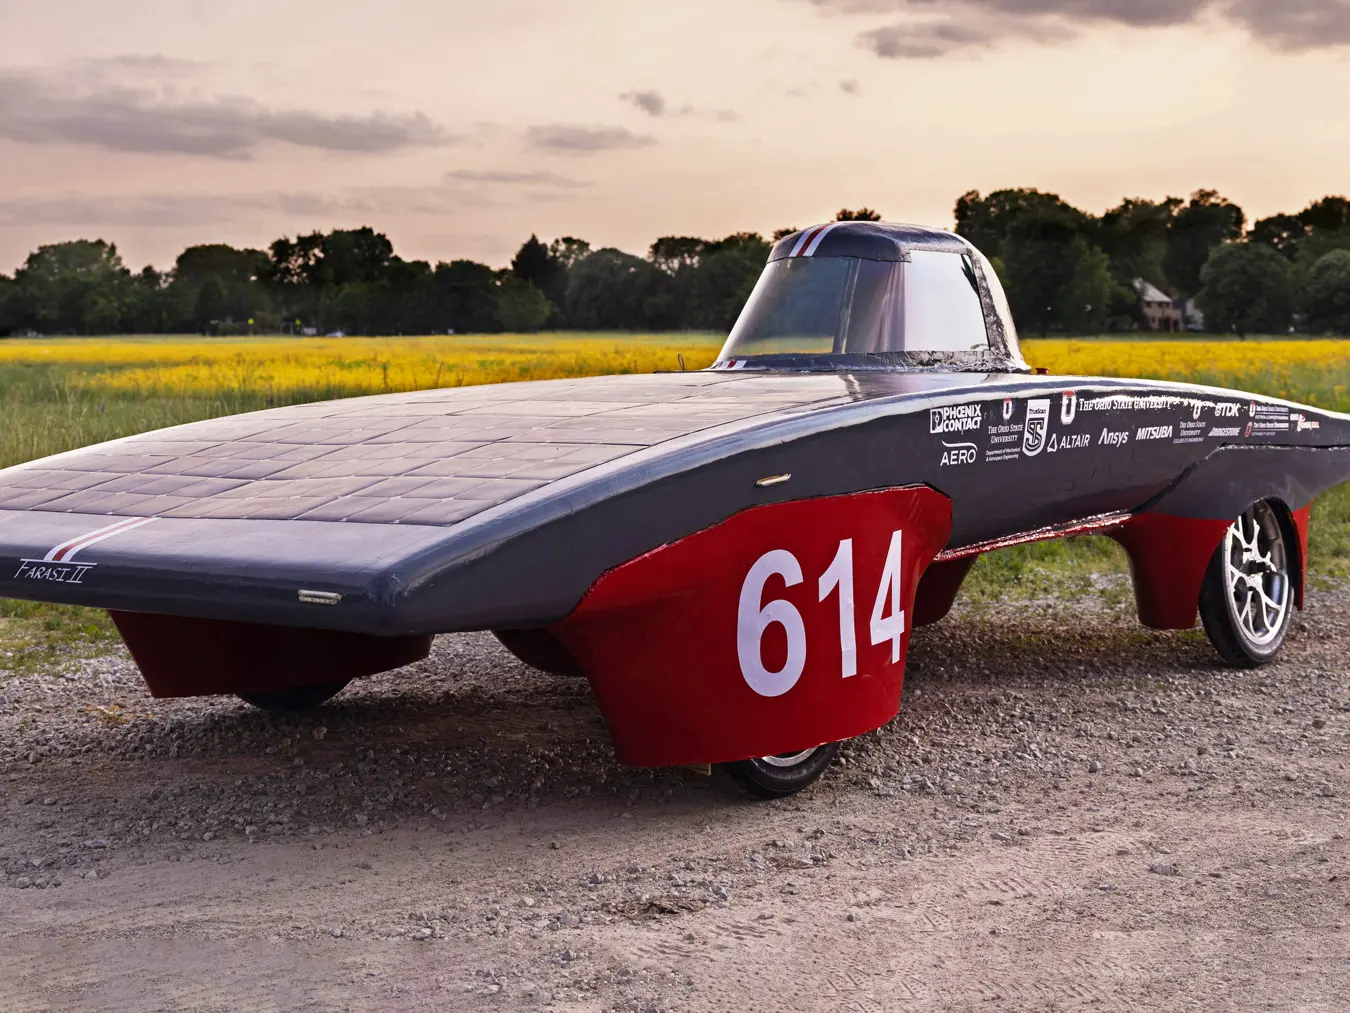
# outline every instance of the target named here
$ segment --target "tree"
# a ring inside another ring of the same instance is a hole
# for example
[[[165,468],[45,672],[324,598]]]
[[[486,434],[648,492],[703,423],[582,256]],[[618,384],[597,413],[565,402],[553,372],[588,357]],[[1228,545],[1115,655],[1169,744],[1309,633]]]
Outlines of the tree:
[[[1303,283],[1302,302],[1308,330],[1315,332],[1350,336],[1350,250],[1333,250],[1322,257],[1313,265]]]
[[[757,233],[736,233],[721,240],[707,243],[695,274],[683,326],[724,333],[730,330],[763,270],[770,250],[769,244]]]
[[[882,216],[871,208],[863,207],[855,210],[844,208],[837,212],[834,220],[838,222],[849,221],[880,221]]]
[[[1202,286],[1201,271],[1213,251],[1222,244],[1242,238],[1246,218],[1243,210],[1213,190],[1200,190],[1192,194],[1188,203],[1173,215],[1168,228],[1168,247],[1163,266],[1169,281],[1184,296],[1194,296]]]
[[[1210,329],[1219,332],[1234,332],[1240,335],[1255,333],[1283,333],[1288,329],[1292,316],[1294,300],[1293,286],[1289,264],[1280,254],[1267,246],[1244,242],[1233,242],[1215,248],[1201,272],[1202,286],[1196,298]]]
[[[1095,330],[1102,328],[1109,314],[1115,288],[1105,254],[1082,235],[1084,216],[1065,206],[1046,205],[1023,212],[1013,220],[1000,246],[1008,297],[1018,328],[1046,334],[1052,329]]]
[[[798,227],[792,226],[775,229],[772,235],[772,240],[775,244],[787,236],[800,231]]]
[[[432,276],[433,299],[433,311],[437,324],[435,330],[453,330],[460,333],[495,332],[500,330],[497,299],[498,283],[496,272],[486,265],[467,260],[458,260],[447,263],[438,263]]]
[[[520,248],[511,263],[511,272],[514,277],[534,287],[551,302],[557,304],[565,300],[566,280],[566,268],[561,261],[553,256],[548,247],[533,234]]]
[[[645,302],[653,293],[657,270],[645,260],[612,248],[604,248],[591,253],[572,267],[569,277],[567,296],[567,317],[572,326],[583,329],[606,330],[638,330],[646,328],[648,320]]]
[[[11,333],[16,329],[17,324],[13,316],[13,299],[16,287],[14,280],[0,273],[0,337]]]
[[[1307,234],[1310,228],[1299,216],[1280,213],[1257,221],[1253,227],[1248,237],[1251,242],[1271,247],[1292,262],[1297,256],[1300,244]]]
[[[193,314],[198,331],[205,334],[214,333],[219,322],[224,319],[226,296],[224,285],[219,277],[213,274],[207,276],[198,287]]]
[[[1164,290],[1169,287],[1164,264],[1167,255],[1169,227],[1176,210],[1182,204],[1181,199],[1170,197],[1160,202],[1137,198],[1124,200],[1120,205],[1106,212],[1097,223],[1094,239],[1109,258],[1113,275],[1118,285],[1129,286],[1139,277]]]
[[[987,197],[982,197],[978,191],[969,191],[958,198],[955,208],[956,231],[989,258],[1003,257],[1002,244],[1015,220],[1031,212],[1045,213],[1058,211],[1075,219],[1075,228],[1081,228],[1088,218],[1055,195],[1032,189],[1007,189],[990,193]]]
[[[530,332],[539,330],[548,319],[554,308],[539,289],[532,284],[512,274],[508,274],[501,280],[497,297],[497,317],[502,328],[509,332]]]
[[[121,309],[130,277],[115,246],[101,240],[79,240],[42,246],[27,258],[24,265],[16,271],[14,293],[16,325],[50,333],[107,333],[121,328]]]

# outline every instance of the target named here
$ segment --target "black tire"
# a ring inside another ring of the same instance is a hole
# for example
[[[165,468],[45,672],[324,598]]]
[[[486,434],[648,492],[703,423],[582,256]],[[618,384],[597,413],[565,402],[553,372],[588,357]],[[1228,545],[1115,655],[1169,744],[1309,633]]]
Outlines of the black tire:
[[[1277,506],[1263,500],[1247,510],[1231,525],[1207,568],[1200,598],[1200,615],[1208,638],[1222,658],[1233,667],[1253,668],[1271,662],[1283,645],[1294,609],[1293,563],[1297,549]]]
[[[262,692],[237,694],[240,699],[263,710],[276,713],[292,713],[313,709],[324,703],[339,693],[349,684],[350,680],[341,680],[294,688]]]
[[[793,754],[786,753],[719,764],[716,769],[744,792],[755,799],[767,800],[789,796],[802,790],[819,778],[835,757],[841,743],[833,742]]]

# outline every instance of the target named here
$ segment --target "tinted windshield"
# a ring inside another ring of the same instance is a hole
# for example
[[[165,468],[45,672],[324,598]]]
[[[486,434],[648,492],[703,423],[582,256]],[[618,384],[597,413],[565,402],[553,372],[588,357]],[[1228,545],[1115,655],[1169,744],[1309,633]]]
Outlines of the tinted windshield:
[[[956,253],[913,251],[909,263],[838,257],[784,258],[768,264],[722,350],[721,359],[771,354],[860,354],[913,351],[966,351],[990,347],[973,269],[968,258]]]

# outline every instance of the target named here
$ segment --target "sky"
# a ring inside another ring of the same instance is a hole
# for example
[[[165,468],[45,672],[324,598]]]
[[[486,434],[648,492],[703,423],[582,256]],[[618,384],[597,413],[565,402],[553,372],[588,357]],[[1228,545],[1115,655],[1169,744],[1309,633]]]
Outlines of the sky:
[[[966,191],[1031,185],[1098,213],[1129,195],[1158,198],[1214,187],[1242,205],[1253,219],[1350,190],[1350,0],[380,0],[0,0],[0,272],[9,272],[38,244],[79,237],[114,241],[130,266],[169,266],[183,246],[211,241],[262,247],[278,236],[367,224],[387,233],[402,256],[433,261],[468,257],[503,266],[526,237],[572,235],[641,254],[658,235],[719,236],[827,221],[839,207],[871,206],[890,220],[951,227],[954,198]]]

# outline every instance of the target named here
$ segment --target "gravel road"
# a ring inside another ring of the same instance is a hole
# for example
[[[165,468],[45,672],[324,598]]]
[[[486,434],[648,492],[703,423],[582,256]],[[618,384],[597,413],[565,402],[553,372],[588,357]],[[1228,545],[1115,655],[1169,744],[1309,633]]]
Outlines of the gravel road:
[[[1350,1003],[1350,773],[1350,589],[1313,593],[1279,665],[1253,672],[1224,669],[1199,633],[1154,634],[1099,603],[1048,601],[963,610],[915,635],[902,715],[889,727],[849,744],[821,783],[792,800],[749,804],[692,772],[631,770],[617,765],[585,682],[548,677],[517,664],[487,635],[442,637],[428,661],[363,683],[301,719],[268,716],[229,699],[151,701],[124,654],[73,663],[64,674],[0,677],[0,1009],[5,1011],[540,1010],[584,1011],[835,1010],[1344,1011]]]

